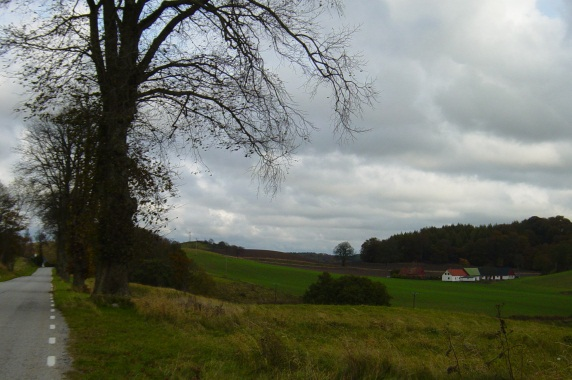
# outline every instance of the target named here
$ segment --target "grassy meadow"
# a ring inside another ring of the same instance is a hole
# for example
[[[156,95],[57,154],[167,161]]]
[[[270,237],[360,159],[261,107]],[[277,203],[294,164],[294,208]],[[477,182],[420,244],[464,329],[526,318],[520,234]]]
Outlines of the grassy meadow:
[[[132,306],[116,307],[93,303],[88,295],[71,291],[68,284],[55,280],[55,303],[64,313],[71,331],[70,352],[74,360],[74,371],[68,375],[72,379],[377,379],[383,378],[410,379],[462,378],[467,379],[566,379],[572,377],[572,330],[568,327],[528,321],[506,321],[506,334],[502,334],[499,319],[481,314],[449,312],[426,309],[406,309],[398,307],[233,304],[176,291],[132,284]]]
[[[54,278],[54,297],[70,328],[69,350],[74,360],[74,371],[68,374],[70,379],[380,379],[572,379],[572,329],[570,325],[570,296],[572,273],[523,279],[497,284],[461,284],[381,278],[373,278],[385,283],[394,299],[392,307],[308,305],[297,303],[300,296],[320,273],[226,257],[200,250],[187,250],[188,255],[216,277],[217,292],[226,296],[209,298],[173,290],[131,284],[132,299],[118,304],[95,302],[86,294],[73,292],[67,283]],[[525,320],[503,319],[512,314],[535,316],[558,315],[568,317]],[[273,304],[272,297],[278,297],[281,303],[288,294],[293,299],[292,303]],[[503,303],[501,318],[497,318],[495,304]],[[412,292],[417,292],[415,309],[412,304]],[[257,303],[257,297],[265,298],[265,303]]]
[[[412,308],[415,295],[415,308],[488,314],[492,316],[496,315],[496,304],[503,304],[504,315],[551,316],[572,316],[572,299],[568,292],[572,292],[572,273],[567,272],[551,276],[529,277],[510,281],[491,283],[458,283],[371,277],[372,280],[383,282],[387,287],[389,293],[393,298],[391,304],[398,307]],[[274,288],[281,292],[301,296],[311,283],[315,282],[320,272],[267,264],[243,259],[225,256],[203,250],[187,249],[187,254],[209,273],[214,276],[229,280],[249,283],[268,288]]]

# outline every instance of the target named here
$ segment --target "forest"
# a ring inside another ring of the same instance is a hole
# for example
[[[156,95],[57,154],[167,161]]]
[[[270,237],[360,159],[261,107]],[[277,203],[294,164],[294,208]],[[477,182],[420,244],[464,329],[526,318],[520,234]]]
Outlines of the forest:
[[[427,227],[418,231],[398,234],[383,240],[373,237],[364,242],[361,247],[360,255],[361,261],[376,263],[417,262],[436,264],[457,263],[466,266],[483,266],[506,267],[538,271],[545,274],[564,271],[572,269],[572,222],[563,216],[544,218],[533,216],[520,222],[516,221],[509,224],[502,224],[473,226],[469,224],[448,225],[441,227]]]

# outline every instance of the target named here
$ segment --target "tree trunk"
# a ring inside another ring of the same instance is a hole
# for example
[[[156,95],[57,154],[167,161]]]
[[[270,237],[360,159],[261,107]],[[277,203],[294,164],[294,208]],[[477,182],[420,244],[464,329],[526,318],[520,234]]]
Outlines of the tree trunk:
[[[129,297],[128,276],[128,269],[132,256],[133,234],[134,225],[133,218],[137,208],[137,202],[131,195],[129,185],[129,169],[130,163],[127,138],[129,129],[134,118],[136,106],[135,98],[136,87],[124,79],[130,76],[119,73],[108,80],[116,85],[112,90],[102,87],[108,91],[102,91],[103,113],[103,120],[100,126],[96,172],[96,195],[99,207],[98,224],[98,239],[96,281],[94,291],[94,295],[108,295],[124,297]],[[122,87],[116,84],[123,83]]]
[[[89,269],[89,260],[86,247],[85,245],[75,233],[70,238],[70,244],[71,268],[73,279],[72,286],[74,290],[82,292],[86,290],[85,281],[88,275]]]
[[[64,281],[69,282],[70,278],[68,267],[68,261],[66,245],[67,237],[67,233],[65,230],[66,227],[62,227],[60,222],[56,236],[56,271],[59,277],[63,279]],[[65,225],[67,222],[62,224]]]
[[[98,265],[96,275],[96,282],[93,295],[100,295],[126,297],[130,296],[128,277],[128,264],[112,260],[102,260]]]
[[[103,124],[100,139],[100,154],[98,158],[97,183],[99,187],[97,196],[99,201],[98,236],[98,243],[96,281],[93,295],[107,295],[129,297],[128,276],[128,268],[132,255],[133,229],[133,216],[137,207],[136,202],[130,195],[128,178],[127,123],[119,121],[112,126]]]
[[[123,10],[122,25],[118,25],[118,8],[113,0],[101,1],[103,8],[103,26],[105,33],[104,49],[101,48],[98,34],[92,34],[94,60],[98,74],[98,83],[101,91],[102,119],[98,132],[98,149],[96,169],[96,194],[99,209],[98,222],[98,239],[96,281],[93,294],[126,297],[130,295],[128,283],[128,270],[132,255],[134,225],[133,218],[137,208],[137,201],[131,197],[129,185],[129,172],[130,162],[128,148],[128,134],[137,113],[137,92],[139,80],[137,68],[139,37],[137,24],[140,8],[133,2],[126,2]],[[92,25],[92,32],[100,27],[96,21]]]

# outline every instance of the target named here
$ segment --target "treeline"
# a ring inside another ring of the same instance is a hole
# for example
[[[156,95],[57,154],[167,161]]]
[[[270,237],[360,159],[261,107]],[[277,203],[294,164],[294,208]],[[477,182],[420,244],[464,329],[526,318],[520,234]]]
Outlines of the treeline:
[[[202,240],[190,241],[182,244],[189,248],[196,248],[205,250],[229,256],[234,256],[238,257],[243,255],[245,251],[244,247],[239,246],[230,244],[224,241],[221,241],[217,243],[212,239],[207,240]]]
[[[572,269],[572,222],[562,216],[543,218],[535,216],[520,222],[516,221],[510,224],[485,225],[477,226],[462,224],[424,228],[418,231],[394,235],[384,240],[370,238],[361,245],[360,259],[365,262],[385,263],[406,262],[417,262],[437,264],[452,263],[459,263],[463,265],[480,266],[511,267],[548,273],[564,271]]]
[[[25,219],[18,205],[18,199],[9,190],[9,189],[0,182],[0,265],[6,267],[9,271],[13,271],[17,255],[23,256],[25,252],[25,246],[29,239],[20,235],[20,232],[25,229]]]

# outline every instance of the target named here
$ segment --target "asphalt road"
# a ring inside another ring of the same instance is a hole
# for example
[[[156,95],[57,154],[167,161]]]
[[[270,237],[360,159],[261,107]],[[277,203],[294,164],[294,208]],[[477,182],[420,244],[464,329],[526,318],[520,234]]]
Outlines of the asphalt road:
[[[52,299],[51,290],[52,268],[40,268],[31,276],[18,278],[5,282],[0,282],[0,379],[23,379],[27,380],[40,379],[64,379],[64,373],[70,370],[70,359],[65,350],[68,334],[68,328],[61,314],[54,308]]]

